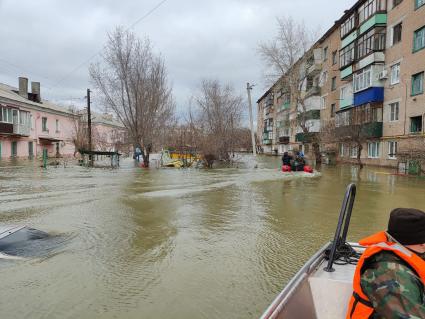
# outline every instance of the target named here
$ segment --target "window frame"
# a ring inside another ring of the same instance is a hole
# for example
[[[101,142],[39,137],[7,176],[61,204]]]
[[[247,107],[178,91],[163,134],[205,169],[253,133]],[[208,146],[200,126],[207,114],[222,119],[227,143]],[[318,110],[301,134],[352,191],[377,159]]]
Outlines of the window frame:
[[[372,66],[369,66],[364,68],[359,72],[353,75],[353,92],[356,93],[367,89],[371,87],[372,85]],[[369,79],[368,80],[368,81],[365,80]]]
[[[48,118],[46,117],[42,117],[42,132],[49,132],[47,124],[48,124]]]
[[[413,116],[415,117],[410,117],[410,134],[417,134],[422,132],[423,130],[423,126],[422,121],[423,123],[423,117],[421,116]],[[419,125],[418,127],[422,128],[419,130],[413,131],[413,121],[411,120],[415,119],[419,119],[420,117]]]
[[[388,159],[392,160],[396,160],[397,158],[398,146],[398,142],[396,141],[388,141]]]
[[[354,63],[356,56],[355,52],[356,46],[356,41],[354,41],[342,49],[340,51],[340,68],[344,68]]]
[[[391,30],[392,30],[391,39],[391,45],[393,46],[398,44],[402,42],[403,35],[402,37],[403,31],[403,23],[402,21],[392,27]],[[399,27],[400,25],[400,32],[398,33],[396,33],[396,28]],[[399,34],[399,37],[395,38],[396,34]],[[398,41],[395,41],[396,40]]]
[[[401,65],[401,63],[399,62],[392,65],[391,64],[390,71],[390,85],[395,85],[400,83]],[[395,81],[393,77],[394,73],[394,71],[393,73],[395,67],[398,67],[398,71],[396,68],[395,75],[397,75],[397,77]]]
[[[396,101],[398,102],[390,103],[389,106],[389,122],[398,122],[400,118],[399,114],[400,108],[400,102]]]
[[[336,65],[338,62],[338,52],[336,49],[333,53],[332,51],[332,65]]]
[[[413,53],[415,53],[425,48],[425,26],[422,27],[418,29],[413,32]],[[420,47],[417,46],[418,43],[418,39],[421,39],[421,43],[422,42]],[[419,33],[421,33],[421,36],[419,36]]]
[[[417,73],[413,75],[412,74],[411,96],[415,96],[420,95],[424,93],[424,71]],[[421,78],[421,88],[419,91],[415,91],[415,87],[416,79],[414,78],[419,77]]]
[[[379,159],[380,157],[380,142],[378,141],[374,141],[376,142],[368,142],[368,158],[373,159]]]
[[[333,77],[331,81],[331,91],[335,91],[337,88],[337,83],[336,85],[337,80],[336,82],[337,77]]]

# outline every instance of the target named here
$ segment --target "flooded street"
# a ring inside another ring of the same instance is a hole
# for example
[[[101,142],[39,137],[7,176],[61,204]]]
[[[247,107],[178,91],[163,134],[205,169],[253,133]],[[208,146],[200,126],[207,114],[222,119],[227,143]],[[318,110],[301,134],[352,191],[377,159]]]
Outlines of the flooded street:
[[[24,224],[51,234],[49,239],[39,241],[32,251],[20,252],[25,259],[20,261],[0,260],[0,310],[4,318],[258,318],[290,278],[309,257],[332,237],[346,185],[354,180],[358,186],[358,194],[353,213],[349,237],[353,240],[385,228],[389,211],[398,206],[425,208],[425,179],[394,176],[391,170],[367,167],[359,175],[355,166],[323,167],[319,175],[304,178],[285,176],[277,170],[280,158],[259,157],[257,170],[252,159],[248,159],[245,168],[206,170],[136,169],[131,161],[125,161],[119,170],[51,167],[44,171],[37,166],[23,162],[0,163],[0,224],[13,225]]]

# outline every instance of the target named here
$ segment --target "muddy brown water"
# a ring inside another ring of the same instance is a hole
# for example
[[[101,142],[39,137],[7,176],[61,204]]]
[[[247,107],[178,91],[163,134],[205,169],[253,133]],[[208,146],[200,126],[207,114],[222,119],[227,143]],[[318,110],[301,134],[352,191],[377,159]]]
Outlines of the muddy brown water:
[[[246,156],[242,168],[211,170],[144,170],[134,167],[132,161],[124,161],[120,170],[88,169],[77,167],[41,169],[34,164],[23,162],[0,163],[0,225],[25,224],[62,238],[44,250],[43,243],[34,246],[35,250],[23,261],[0,260],[0,318],[258,318],[276,295],[308,258],[332,237],[346,184],[353,182],[358,183],[358,193],[349,234],[351,241],[385,228],[388,212],[393,208],[401,206],[425,208],[425,179],[391,176],[392,170],[369,167],[359,173],[354,166],[322,167],[320,175],[307,177],[287,177],[278,171],[279,158],[259,157],[258,162]]]

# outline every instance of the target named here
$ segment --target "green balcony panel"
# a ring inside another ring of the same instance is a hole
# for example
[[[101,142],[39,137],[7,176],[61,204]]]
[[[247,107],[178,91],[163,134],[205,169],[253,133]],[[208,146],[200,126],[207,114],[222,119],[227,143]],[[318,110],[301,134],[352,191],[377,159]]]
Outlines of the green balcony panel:
[[[371,122],[373,123],[369,123],[362,125],[362,129],[361,134],[366,137],[373,138],[379,138],[383,136],[383,123],[381,122]]]
[[[367,31],[371,28],[376,25],[383,25],[387,24],[387,14],[383,13],[379,13],[381,14],[377,14],[372,17],[360,26],[360,31],[359,33],[360,35]]]
[[[344,38],[345,39],[341,41],[341,46],[342,50],[344,48],[356,40],[358,36],[357,30],[356,30],[351,33],[351,34]]]
[[[344,99],[343,98],[340,102],[340,109],[342,109],[353,105],[354,101],[354,96],[351,96],[351,97]]]
[[[312,143],[315,139],[316,138],[318,133],[297,133],[295,137],[296,142],[301,143]]]
[[[351,66],[350,66],[346,68],[341,71],[341,79],[347,78],[348,76],[352,75],[353,71],[353,67]]]
[[[270,139],[266,140],[263,140],[263,145],[271,145],[272,144],[272,140],[268,140]]]

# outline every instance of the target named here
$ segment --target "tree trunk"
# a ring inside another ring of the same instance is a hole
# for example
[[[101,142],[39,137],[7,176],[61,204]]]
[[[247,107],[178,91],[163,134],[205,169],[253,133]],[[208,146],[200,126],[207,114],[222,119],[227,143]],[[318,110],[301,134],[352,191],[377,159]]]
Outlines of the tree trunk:
[[[360,169],[362,169],[364,166],[361,160],[361,156],[363,148],[364,147],[360,144],[362,143],[358,143],[358,148],[357,161]]]
[[[316,142],[312,144],[313,148],[313,150],[315,157],[316,164],[321,164],[322,162],[322,158],[320,150],[320,145]]]

